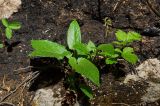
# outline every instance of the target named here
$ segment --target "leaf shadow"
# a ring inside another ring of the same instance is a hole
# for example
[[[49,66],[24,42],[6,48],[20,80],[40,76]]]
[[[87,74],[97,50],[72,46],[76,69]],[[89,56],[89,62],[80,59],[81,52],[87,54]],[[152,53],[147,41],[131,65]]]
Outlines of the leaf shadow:
[[[34,67],[31,69],[34,73],[34,71],[39,71],[39,73],[40,73],[38,77],[34,80],[29,89],[30,91],[34,91],[41,88],[47,87],[51,85],[55,85],[56,84],[64,78],[64,72],[60,66],[59,68],[59,64],[58,60],[50,58],[33,58],[35,59],[31,59],[30,65]]]

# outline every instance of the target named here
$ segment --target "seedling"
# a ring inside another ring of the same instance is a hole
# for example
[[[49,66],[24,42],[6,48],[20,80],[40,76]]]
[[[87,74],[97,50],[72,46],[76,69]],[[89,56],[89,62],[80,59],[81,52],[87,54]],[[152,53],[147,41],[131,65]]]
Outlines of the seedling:
[[[136,63],[138,59],[136,55],[134,54],[133,53],[133,48],[125,46],[131,43],[135,40],[140,40],[140,35],[134,32],[130,32],[126,34],[126,33],[120,30],[117,31],[116,36],[118,41],[114,42],[111,44],[102,44],[97,47],[96,46],[92,41],[90,41],[86,44],[81,42],[81,33],[79,25],[77,21],[73,20],[70,25],[67,34],[67,41],[68,49],[64,46],[60,44],[46,40],[32,40],[31,43],[33,49],[34,49],[30,54],[31,57],[48,57],[55,58],[59,60],[64,60],[65,62],[66,58],[67,58],[69,69],[72,69],[72,74],[68,77],[68,81],[70,84],[70,88],[72,88],[76,91],[76,82],[77,78],[75,77],[75,73],[79,73],[84,79],[88,79],[95,84],[95,85],[100,86],[100,78],[99,71],[95,64],[93,63],[95,58],[95,57],[99,57],[101,56],[105,58],[106,58],[106,64],[114,64],[118,62],[117,60],[122,57],[126,60],[131,63]],[[90,87],[83,84],[79,84],[78,87],[84,94],[90,98],[93,98],[92,91]]]
[[[135,41],[140,41],[141,39],[141,38],[140,34],[139,34],[135,32],[129,32],[127,33],[121,30],[118,30],[116,33],[116,35],[117,41],[112,42],[114,43],[108,44],[103,44],[99,45],[97,49],[100,50],[99,54],[100,54],[106,58],[106,64],[116,64],[118,61],[118,59],[123,58],[127,61],[132,64],[135,64],[138,60],[138,58],[136,54],[134,54],[134,51],[132,47],[129,47],[131,43],[133,43]]]
[[[11,39],[13,35],[13,30],[17,30],[21,28],[21,24],[19,22],[15,21],[10,22],[6,19],[2,19],[1,21],[3,26],[5,27],[5,32],[4,30],[5,34],[5,37],[4,37],[2,29],[1,28],[1,32],[3,39],[3,43],[5,42],[5,38],[9,39],[7,40],[11,40]],[[0,48],[2,48],[6,45],[3,44],[0,44]]]

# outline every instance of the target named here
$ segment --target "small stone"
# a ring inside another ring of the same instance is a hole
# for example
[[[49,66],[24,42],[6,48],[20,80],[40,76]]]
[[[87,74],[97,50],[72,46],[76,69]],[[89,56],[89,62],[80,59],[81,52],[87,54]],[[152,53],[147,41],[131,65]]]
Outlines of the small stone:
[[[21,3],[21,0],[0,0],[0,19],[7,18],[8,18],[15,12],[17,12],[20,7]]]
[[[34,98],[33,101],[32,105],[35,106],[61,106],[61,101],[60,103],[61,99],[62,98],[57,98],[55,97],[53,98],[54,93],[53,93],[52,89],[46,89],[48,90],[44,89],[41,89],[37,90]]]

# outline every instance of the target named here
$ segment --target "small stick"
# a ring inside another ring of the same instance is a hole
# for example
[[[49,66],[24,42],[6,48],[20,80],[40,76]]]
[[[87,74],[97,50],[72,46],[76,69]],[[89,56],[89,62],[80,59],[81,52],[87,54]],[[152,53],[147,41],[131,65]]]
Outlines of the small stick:
[[[32,80],[39,75],[39,72],[37,71],[33,73],[27,77],[26,78],[26,79],[15,88],[16,89],[12,91],[1,99],[0,102],[0,103],[4,101],[6,99],[11,95],[16,92],[19,88],[27,82],[31,81]]]
[[[13,71],[15,72],[28,69],[34,67],[32,66],[28,66],[24,68],[20,68],[16,70]]]
[[[129,104],[123,103],[111,103],[114,105],[119,105],[130,106]]]
[[[127,0],[119,0],[115,5],[113,9],[113,13],[114,12],[120,7],[118,6],[122,6],[120,5],[125,1]]]
[[[0,106],[4,106],[8,105],[11,106],[9,105],[14,106],[16,106],[14,104],[7,102],[2,102],[1,101]]]
[[[16,74],[20,74],[20,73],[26,73],[31,71],[21,71],[21,70],[26,70],[34,67],[33,66],[28,66],[24,68],[19,68],[19,69],[13,71],[16,72]],[[20,72],[19,72],[20,71]]]
[[[152,10],[154,14],[155,13],[159,18],[160,16],[160,12],[157,11],[153,6],[150,1],[151,0],[146,0],[147,5],[148,5],[151,10],[151,12]]]

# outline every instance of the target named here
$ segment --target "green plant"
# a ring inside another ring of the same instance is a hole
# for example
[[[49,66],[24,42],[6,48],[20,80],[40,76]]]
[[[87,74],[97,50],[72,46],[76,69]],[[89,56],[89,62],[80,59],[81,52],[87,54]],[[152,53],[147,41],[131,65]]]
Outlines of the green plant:
[[[45,40],[33,40],[32,39],[31,44],[34,50],[30,55],[32,57],[38,57],[36,56],[43,57],[51,57],[56,58],[59,60],[63,60],[66,56],[68,60],[68,65],[70,66],[73,71],[73,75],[75,70],[76,73],[78,73],[84,77],[89,79],[90,80],[95,84],[98,86],[100,85],[99,76],[99,71],[97,67],[90,61],[91,59],[91,55],[95,50],[95,46],[93,42],[88,42],[88,44],[85,44],[81,42],[81,33],[80,28],[76,20],[74,20],[70,25],[70,26],[67,33],[67,42],[69,50],[67,50],[64,46],[57,43]],[[90,88],[86,86],[80,84],[79,86],[82,92],[88,96],[89,98],[93,98],[92,93]],[[73,81],[71,82],[70,80],[70,84],[72,88],[74,88],[76,87],[73,87],[75,82]],[[72,76],[71,78],[73,78]]]
[[[16,21],[9,22],[7,19],[2,19],[1,21],[3,26],[5,27],[5,36],[9,41],[12,37],[13,35],[13,30],[17,30],[21,28],[21,26],[20,22]],[[4,44],[0,44],[0,48],[3,48],[5,45]],[[3,33],[2,28],[1,31],[2,37],[3,35],[4,37]],[[3,43],[5,40],[5,38],[3,37]]]
[[[133,43],[135,41],[140,41],[141,39],[141,38],[140,34],[136,33],[137,32],[132,32],[132,31],[127,33],[121,30],[118,30],[116,33],[116,35],[117,41],[112,42],[114,43],[108,44],[103,44],[99,45],[97,49],[100,50],[99,54],[100,54],[106,58],[105,62],[107,63],[105,64],[114,64],[118,62],[118,59],[122,58],[131,63],[134,64],[138,61],[138,58],[136,54],[134,54],[134,51],[132,47],[129,47],[131,43]]]
[[[126,34],[125,32],[121,31],[122,30],[117,31],[116,36],[118,41],[114,42],[110,44],[102,44],[97,47],[96,46],[92,41],[90,41],[86,44],[81,42],[81,33],[79,25],[77,21],[73,20],[70,25],[67,34],[67,39],[68,49],[64,48],[66,47],[57,43],[46,40],[32,40],[31,43],[33,49],[34,49],[30,54],[31,57],[48,57],[55,58],[59,60],[67,60],[68,65],[72,71],[70,75],[68,77],[68,81],[70,85],[70,88],[76,89],[77,85],[76,80],[80,80],[74,76],[78,73],[85,79],[86,78],[93,82],[95,85],[100,86],[100,77],[98,68],[94,65],[95,57],[97,57],[101,56],[105,58],[106,58],[106,64],[113,64],[117,63],[117,59],[121,58],[122,57],[128,61],[132,63],[134,63],[138,60],[137,56],[133,53],[133,48],[125,46],[129,44],[136,40],[140,40],[140,35],[134,32],[130,32]],[[90,98],[92,98],[93,97],[91,88],[90,87],[83,84],[79,84],[78,87],[84,94]]]

